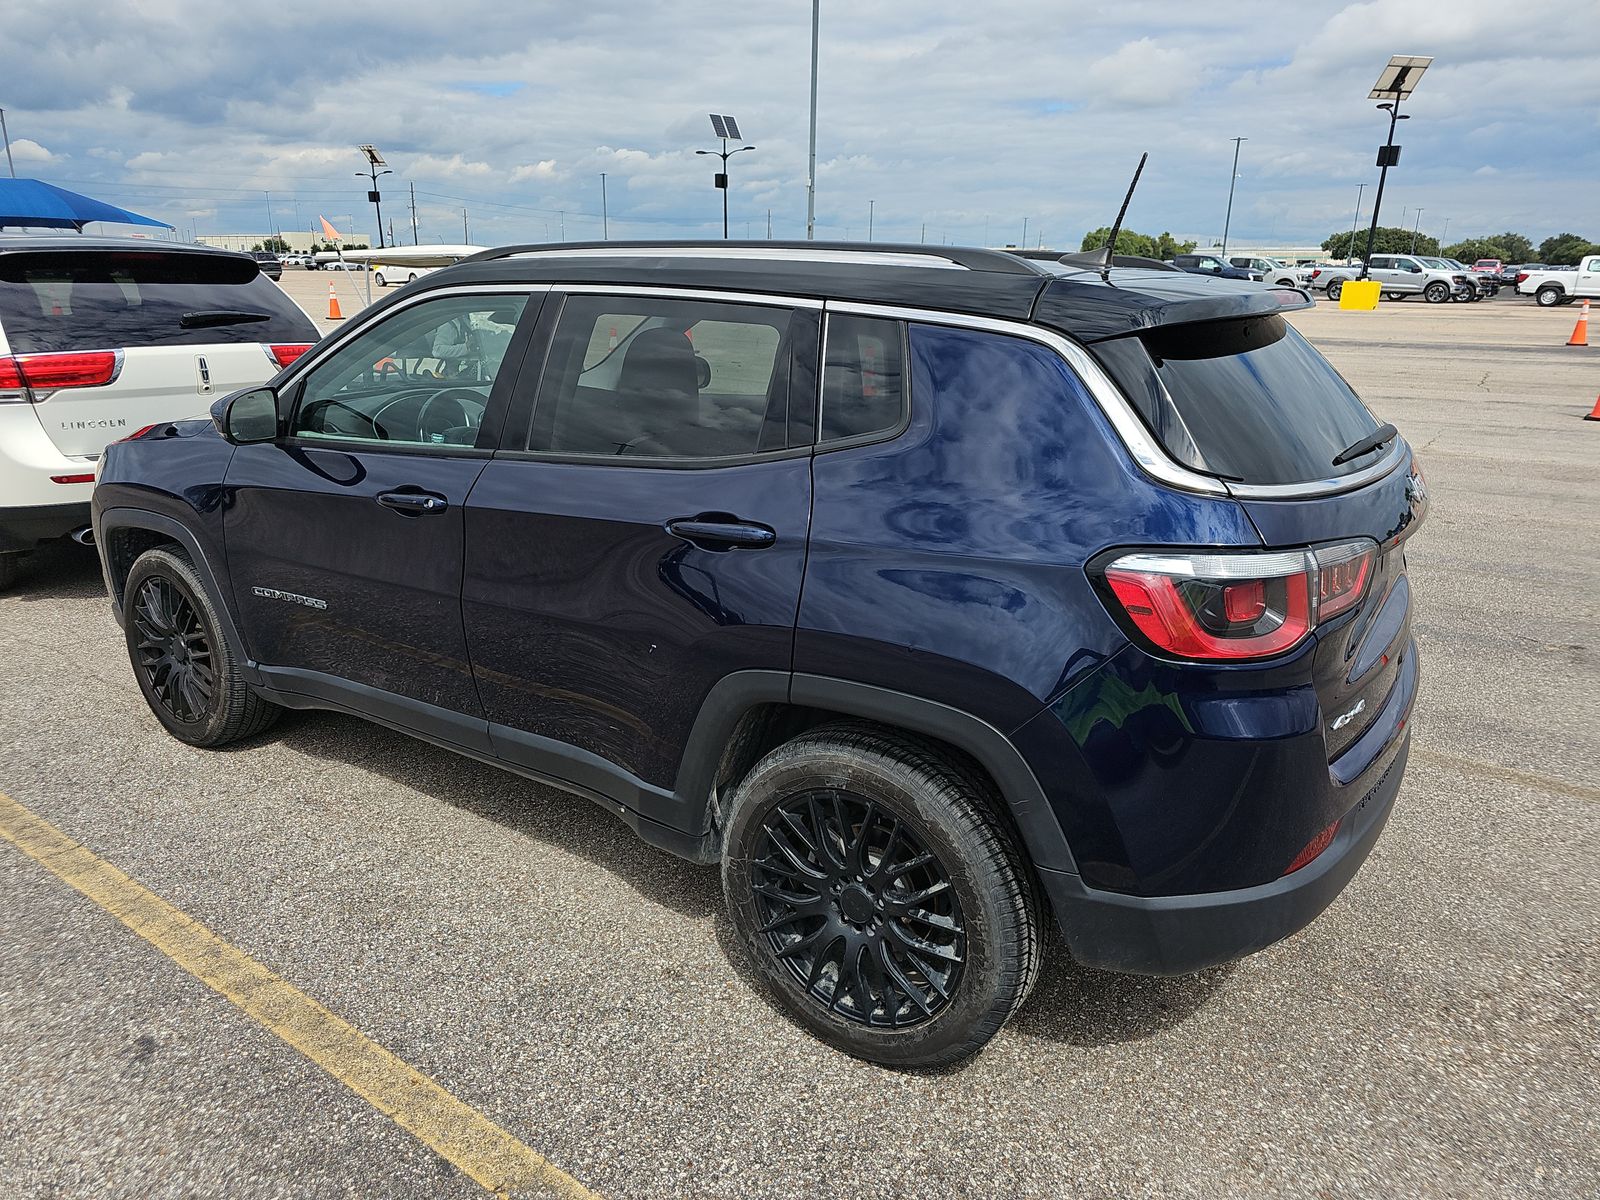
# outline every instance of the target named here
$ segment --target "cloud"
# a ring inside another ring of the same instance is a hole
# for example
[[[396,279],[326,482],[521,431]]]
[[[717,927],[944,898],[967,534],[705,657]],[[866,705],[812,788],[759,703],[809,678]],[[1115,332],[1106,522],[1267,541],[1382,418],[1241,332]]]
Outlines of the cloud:
[[[1230,243],[1316,242],[1349,222],[1360,183],[1369,210],[1385,123],[1365,94],[1391,51],[1436,56],[1407,110],[1402,165],[1389,175],[1384,208],[1413,206],[1463,232],[1521,229],[1538,238],[1569,228],[1600,237],[1590,198],[1600,177],[1600,137],[1572,137],[1572,113],[1600,112],[1600,62],[1581,38],[1550,38],[1570,16],[1567,0],[1390,0],[1266,5],[1260,0],[1137,0],[1071,9],[1043,0],[976,9],[966,0],[926,0],[919,5],[824,6],[820,63],[817,215],[819,236],[864,235],[870,204],[876,237],[997,243],[1042,235],[1065,248],[1114,216],[1140,150],[1151,157],[1126,219],[1132,228],[1208,240],[1222,232],[1234,138],[1243,136]],[[805,234],[810,5],[727,5],[724,0],[679,0],[671,6],[573,5],[557,0],[349,0],[236,0],[224,5],[137,8],[114,0],[83,0],[67,7],[23,6],[7,14],[6,36],[29,51],[7,65],[5,102],[12,133],[50,150],[50,179],[175,222],[190,210],[215,209],[209,227],[257,231],[267,215],[305,228],[319,210],[371,226],[359,144],[378,144],[396,173],[382,181],[386,211],[414,183],[423,238],[457,240],[464,207],[476,241],[599,236],[604,171],[611,236],[713,236],[721,232],[721,196],[712,189],[710,110],[735,114],[754,149],[731,162],[730,216],[763,227],[770,206],[776,236]],[[262,29],[316,28],[316,52],[261,54]]]
[[[554,159],[542,160],[535,164],[518,166],[511,172],[510,182],[515,183],[537,179],[549,179],[554,177],[556,169],[556,163]]]
[[[37,142],[27,138],[20,138],[10,142],[10,152],[14,161],[47,163],[57,161],[57,156]]]
[[[1086,73],[1094,101],[1100,107],[1115,105],[1148,108],[1169,105],[1183,98],[1200,83],[1201,61],[1194,50],[1163,47],[1147,37],[1124,44],[1112,54],[1093,62]]]

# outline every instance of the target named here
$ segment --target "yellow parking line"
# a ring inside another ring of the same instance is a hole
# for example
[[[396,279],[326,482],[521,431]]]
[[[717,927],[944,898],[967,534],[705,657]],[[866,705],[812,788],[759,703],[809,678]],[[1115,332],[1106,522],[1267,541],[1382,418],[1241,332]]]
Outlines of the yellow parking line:
[[[302,992],[9,797],[0,792],[0,835],[272,1032],[495,1195],[537,1195],[598,1200],[598,1196],[477,1111]]]

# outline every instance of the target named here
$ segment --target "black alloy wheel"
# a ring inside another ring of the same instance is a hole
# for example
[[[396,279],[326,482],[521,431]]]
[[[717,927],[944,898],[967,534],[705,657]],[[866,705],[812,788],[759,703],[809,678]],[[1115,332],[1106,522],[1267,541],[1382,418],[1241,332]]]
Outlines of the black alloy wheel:
[[[946,1006],[959,984],[966,957],[963,912],[945,867],[903,820],[875,801],[840,789],[820,789],[793,796],[770,809],[761,824],[752,878],[763,935],[774,954],[825,1010],[864,1025],[899,1029],[927,1020]]]
[[[755,973],[788,1017],[824,1041],[859,1058],[897,1068],[947,1066],[977,1052],[1022,1005],[1038,975],[1043,954],[1042,898],[1036,877],[1002,815],[1006,802],[978,766],[912,733],[841,719],[814,727],[769,750],[740,780],[725,805],[722,883],[732,925]]]
[[[225,619],[186,554],[174,545],[148,549],[135,561],[123,585],[125,639],[134,676],[154,716],[174,736],[188,744],[211,748],[263,732],[281,713],[281,708],[252,690],[223,631]]]
[[[155,574],[145,579],[132,601],[130,615],[137,634],[135,665],[155,700],[176,720],[188,724],[200,723],[213,709],[216,698],[216,676],[211,642],[192,603],[168,578]]]

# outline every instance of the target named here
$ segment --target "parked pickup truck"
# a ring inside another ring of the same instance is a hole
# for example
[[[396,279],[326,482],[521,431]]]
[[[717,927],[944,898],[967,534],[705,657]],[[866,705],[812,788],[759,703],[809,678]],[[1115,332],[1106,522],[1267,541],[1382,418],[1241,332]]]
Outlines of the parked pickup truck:
[[[1551,307],[1581,298],[1600,298],[1600,255],[1585,255],[1575,268],[1549,268],[1531,272],[1519,272],[1516,283],[1517,294],[1534,296],[1537,304],[1542,307]]]
[[[1465,269],[1431,266],[1423,259],[1412,255],[1374,254],[1370,260],[1369,279],[1379,282],[1384,298],[1395,300],[1419,294],[1432,303],[1445,303],[1453,298],[1470,299],[1477,297],[1477,289]],[[1358,263],[1346,267],[1318,268],[1312,272],[1311,287],[1325,290],[1329,300],[1337,300],[1345,282],[1360,278],[1362,265]]]
[[[1301,287],[1309,286],[1310,272],[1309,268],[1299,268],[1278,259],[1255,255],[1231,256],[1226,261],[1232,266],[1258,274],[1266,281],[1278,286]]]

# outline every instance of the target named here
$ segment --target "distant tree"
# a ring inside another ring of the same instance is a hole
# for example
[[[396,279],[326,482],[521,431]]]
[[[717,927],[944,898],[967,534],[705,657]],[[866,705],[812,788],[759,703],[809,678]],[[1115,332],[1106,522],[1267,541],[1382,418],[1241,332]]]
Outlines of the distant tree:
[[[1538,260],[1548,265],[1555,266],[1576,265],[1582,257],[1591,254],[1600,253],[1600,246],[1590,242],[1588,239],[1572,233],[1564,233],[1544,240],[1538,248]]]
[[[1533,243],[1524,235],[1509,231],[1487,239],[1501,246],[1504,253],[1498,256],[1504,261],[1517,264],[1534,260],[1535,249]]]
[[[1177,242],[1168,231],[1156,237],[1124,228],[1119,230],[1114,254],[1152,258],[1167,259],[1178,253],[1188,253],[1195,248],[1196,242]],[[1080,249],[1086,252],[1105,246],[1110,236],[1110,226],[1104,226],[1090,231],[1084,235]]]
[[[1386,254],[1402,253],[1435,256],[1440,253],[1438,239],[1425,235],[1415,235],[1411,229],[1380,226],[1376,231],[1372,252]],[[1362,258],[1366,252],[1367,230],[1357,230],[1353,238],[1350,230],[1344,230],[1331,235],[1320,244],[1332,258],[1345,259]]]
[[[289,252],[289,244],[282,237],[271,237],[266,239],[254,249],[280,254]]]
[[[1443,249],[1444,257],[1456,259],[1470,265],[1480,259],[1499,259],[1505,262],[1515,262],[1519,260],[1510,254],[1502,243],[1496,239],[1466,239]]]
[[[1179,242],[1175,240],[1170,233],[1164,231],[1155,241],[1155,257],[1164,261],[1169,259],[1178,254],[1187,254],[1193,252],[1198,244],[1194,241]]]

